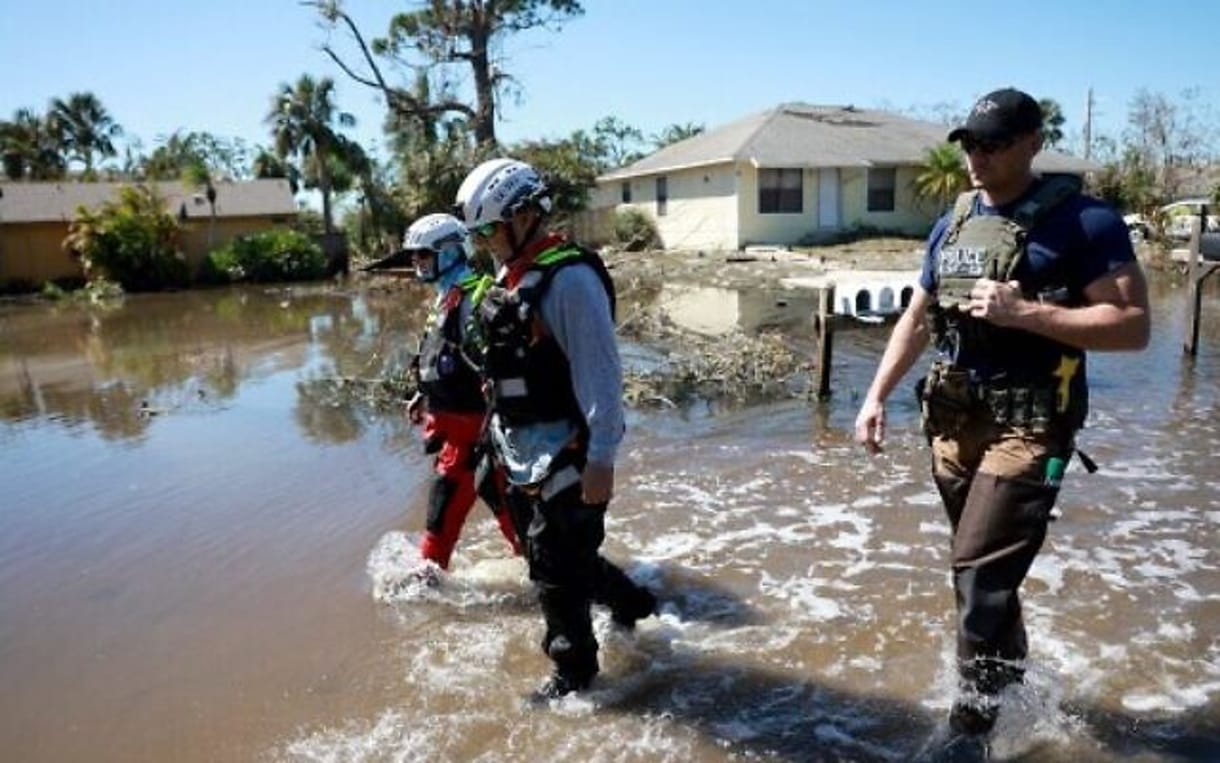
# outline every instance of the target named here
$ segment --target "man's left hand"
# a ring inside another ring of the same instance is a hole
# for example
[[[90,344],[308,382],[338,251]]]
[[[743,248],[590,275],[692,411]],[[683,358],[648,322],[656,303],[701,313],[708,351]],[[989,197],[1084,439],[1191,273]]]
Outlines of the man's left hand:
[[[1018,321],[1025,302],[1022,298],[1019,281],[1002,282],[986,279],[979,279],[972,288],[968,310],[969,314],[998,326],[1012,326]]]
[[[603,504],[608,502],[612,496],[614,479],[614,466],[591,463],[585,465],[581,478],[583,502],[587,504]]]

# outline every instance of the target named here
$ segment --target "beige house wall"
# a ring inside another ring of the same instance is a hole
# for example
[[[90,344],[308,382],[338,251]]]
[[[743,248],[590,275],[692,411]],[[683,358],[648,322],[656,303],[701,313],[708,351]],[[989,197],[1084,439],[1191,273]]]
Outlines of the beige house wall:
[[[742,179],[738,204],[740,219],[740,232],[739,247],[751,245],[792,245],[818,230],[818,170],[814,168],[802,168],[802,210],[798,213],[759,213],[759,169],[791,169],[780,167],[755,168],[751,163],[744,162],[739,165]]]
[[[10,285],[37,286],[47,281],[62,279],[80,279],[84,276],[79,260],[64,250],[62,244],[69,231],[68,222],[42,222],[38,223],[11,223],[0,225],[0,288]],[[222,247],[236,237],[288,225],[293,221],[292,215],[218,218],[210,235],[212,244],[209,249],[209,221],[196,219],[183,224],[181,242],[192,277],[197,272],[209,250]]]
[[[277,227],[287,226],[293,219],[289,216],[259,216],[255,217],[238,217],[216,218],[215,227],[209,234],[211,222],[207,219],[193,218],[182,226],[182,235],[180,243],[186,256],[188,271],[193,275],[197,273],[208,252],[223,247],[237,237],[265,231]]]
[[[656,174],[600,183],[591,196],[588,231],[609,229],[614,221],[604,211],[635,208],[654,218],[666,249],[734,250],[751,245],[793,245],[835,228],[818,228],[819,168],[802,168],[802,210],[798,213],[759,213],[758,170],[750,161],[713,167],[667,172],[669,197],[667,215],[658,218],[655,193]],[[867,226],[914,235],[926,234],[939,213],[934,204],[916,199],[913,188],[918,168],[903,166],[896,169],[895,210],[891,212],[867,212],[867,168],[839,168],[839,229]],[[631,183],[631,204],[621,204],[621,183]]]
[[[914,180],[920,169],[903,165],[896,170],[895,210],[891,212],[868,212],[867,207],[868,170],[864,168],[844,168],[840,170],[842,222],[845,228],[849,229],[859,226],[869,226],[888,231],[900,231],[913,235],[923,235],[929,231],[938,214],[934,204],[917,199],[914,192]]]
[[[60,222],[43,222],[39,223],[8,224],[0,225],[0,288],[9,285],[36,286],[45,282],[63,279],[83,279],[83,273],[79,260],[64,250],[62,243],[68,231],[67,224]]]
[[[638,209],[653,219],[666,249],[714,249],[735,248],[737,233],[737,178],[732,165],[726,164],[668,172],[663,175],[667,180],[667,195],[666,214],[659,215],[656,195],[657,175],[642,176],[623,181],[612,180],[599,186],[598,202],[613,204],[616,210],[632,208]],[[624,181],[631,184],[631,204],[621,203],[621,188]]]

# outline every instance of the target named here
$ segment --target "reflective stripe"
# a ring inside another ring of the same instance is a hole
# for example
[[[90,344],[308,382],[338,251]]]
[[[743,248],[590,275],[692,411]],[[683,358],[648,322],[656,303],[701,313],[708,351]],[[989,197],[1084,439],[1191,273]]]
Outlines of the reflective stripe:
[[[569,465],[549,477],[542,483],[540,497],[544,501],[548,501],[556,495],[567,488],[580,482],[581,478],[580,472],[573,466]]]
[[[524,397],[528,395],[528,391],[525,379],[522,377],[516,377],[497,381],[496,385],[497,395],[504,398]]]

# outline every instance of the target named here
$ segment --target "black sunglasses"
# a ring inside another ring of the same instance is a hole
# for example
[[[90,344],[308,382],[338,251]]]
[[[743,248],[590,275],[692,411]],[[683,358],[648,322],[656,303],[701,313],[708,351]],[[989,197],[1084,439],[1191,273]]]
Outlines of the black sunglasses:
[[[1016,138],[1012,137],[1003,139],[987,140],[976,140],[967,136],[961,138],[960,144],[963,151],[968,154],[978,152],[990,155],[1006,150],[1016,142]]]

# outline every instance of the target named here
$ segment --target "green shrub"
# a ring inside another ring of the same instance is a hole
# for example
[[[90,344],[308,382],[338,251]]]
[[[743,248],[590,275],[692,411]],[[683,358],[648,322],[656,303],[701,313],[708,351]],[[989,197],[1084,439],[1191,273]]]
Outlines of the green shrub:
[[[105,279],[116,282],[129,291],[146,291],[182,286],[187,282],[186,258],[179,245],[181,229],[177,220],[165,210],[164,202],[150,186],[122,186],[117,200],[104,202],[95,211],[79,207],[63,245],[80,256],[88,280]]]
[[[614,222],[614,241],[627,251],[639,251],[661,247],[661,240],[652,218],[639,209],[628,209],[616,211]]]
[[[237,238],[225,246],[211,252],[204,261],[201,272],[201,279],[209,283],[268,282],[320,279],[326,274],[326,258],[321,247],[304,233],[290,229],[273,229]]]

